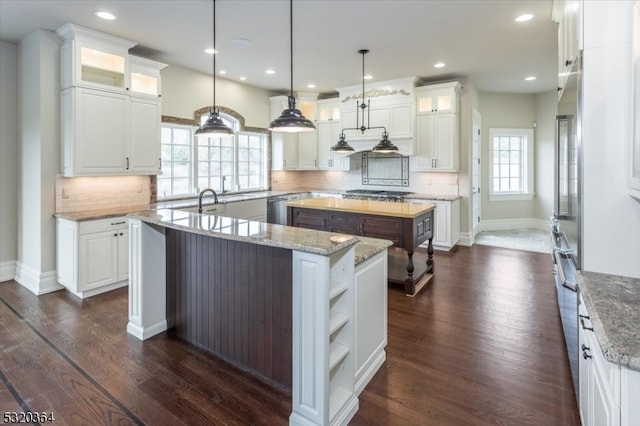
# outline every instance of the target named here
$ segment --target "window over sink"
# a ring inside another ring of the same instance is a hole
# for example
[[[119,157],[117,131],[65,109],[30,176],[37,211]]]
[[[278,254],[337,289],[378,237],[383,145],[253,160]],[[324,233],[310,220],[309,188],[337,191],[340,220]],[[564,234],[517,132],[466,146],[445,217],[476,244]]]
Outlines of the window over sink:
[[[268,189],[267,144],[267,134],[242,130],[239,119],[221,112],[220,116],[227,125],[235,130],[236,134],[227,137],[197,138],[193,135],[197,126],[168,123],[162,123],[162,174],[158,176],[157,191],[159,199],[175,198],[194,195],[204,188],[212,188],[218,193]],[[201,123],[206,121],[208,113],[201,115]]]

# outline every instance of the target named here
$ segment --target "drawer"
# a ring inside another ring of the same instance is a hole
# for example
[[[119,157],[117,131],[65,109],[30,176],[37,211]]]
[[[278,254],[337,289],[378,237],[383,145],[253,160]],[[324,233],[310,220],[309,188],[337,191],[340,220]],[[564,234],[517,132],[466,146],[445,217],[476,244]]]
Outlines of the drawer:
[[[128,226],[128,219],[124,216],[115,217],[95,220],[79,221],[79,234],[82,235],[92,233],[108,231],[118,229],[126,229]]]

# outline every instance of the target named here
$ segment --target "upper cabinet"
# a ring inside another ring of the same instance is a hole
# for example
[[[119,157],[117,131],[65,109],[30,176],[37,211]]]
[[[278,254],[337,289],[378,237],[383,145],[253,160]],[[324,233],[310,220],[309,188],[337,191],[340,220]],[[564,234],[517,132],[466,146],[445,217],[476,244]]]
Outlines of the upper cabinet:
[[[428,86],[416,87],[416,113],[419,115],[433,113],[438,113],[442,114],[451,113],[456,114],[458,111],[458,92],[460,84],[456,82],[452,83],[437,84]]]
[[[386,128],[390,139],[399,149],[399,153],[403,155],[414,155],[415,108],[414,89],[415,77],[379,82],[369,84],[364,93],[364,102],[369,103],[369,107],[364,110],[357,108],[357,102],[363,102],[362,85],[339,88],[339,111],[342,128],[349,129],[344,132],[348,143],[357,151],[369,150],[381,139],[383,131],[382,127]],[[363,132],[353,129],[364,125],[372,128]]]
[[[61,49],[61,106],[62,172],[65,177],[114,175],[159,174],[161,169],[160,158],[161,111],[161,83],[160,72],[167,65],[150,60],[129,55],[128,51],[135,43],[67,23],[55,32],[64,40]]]
[[[318,139],[318,129],[312,131],[296,133],[274,132],[271,133],[272,146],[272,170],[318,170],[319,166]],[[296,108],[300,110],[303,116],[313,122],[317,125],[318,106],[317,95],[313,94],[300,94],[296,100]],[[284,109],[288,108],[288,96],[275,96],[270,98],[271,106],[271,121],[279,116]]]
[[[558,30],[558,89],[564,88],[569,72],[579,53],[582,48],[582,13],[581,8],[582,2],[579,0],[555,0],[553,4],[553,20],[559,23]]]
[[[128,50],[137,44],[132,42],[68,23],[55,32],[64,41],[61,50],[61,90],[74,86],[96,87],[102,89],[123,92],[128,91],[130,82],[129,57]]]
[[[458,93],[461,86],[459,82],[452,82],[419,87],[415,88],[416,98],[416,155],[411,158],[411,170],[416,171],[435,171],[454,172],[459,170],[459,123],[458,108],[459,98]]]

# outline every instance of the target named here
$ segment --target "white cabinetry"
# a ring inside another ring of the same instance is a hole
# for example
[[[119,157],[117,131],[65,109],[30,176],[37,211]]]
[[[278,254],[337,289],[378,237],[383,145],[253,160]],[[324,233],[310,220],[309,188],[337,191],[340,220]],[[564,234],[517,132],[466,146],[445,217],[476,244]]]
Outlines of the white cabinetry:
[[[259,198],[257,199],[237,201],[225,203],[225,211],[223,215],[229,217],[265,222],[267,221],[267,198]]]
[[[627,426],[640,424],[640,371],[630,369],[617,363],[610,362],[604,356],[584,301],[581,294],[579,309],[579,384],[579,407],[583,426]]]
[[[559,23],[558,30],[558,87],[563,89],[566,82],[570,68],[575,61],[579,52],[582,47],[581,30],[582,25],[581,20],[582,13],[581,9],[582,1],[578,0],[555,0],[553,7],[553,19]]]
[[[292,412],[289,424],[300,425],[322,425],[347,424],[357,410],[358,403],[354,387],[354,248],[350,246],[328,257],[299,251],[293,251],[293,355]]]
[[[387,302],[388,284],[384,279],[387,275],[387,251],[383,250],[366,261],[357,265],[355,271],[355,393],[359,395],[386,359],[385,348],[387,344]]]
[[[272,148],[272,170],[318,170],[318,133],[315,129],[314,131],[297,133],[271,132]],[[297,100],[296,106],[306,118],[314,122],[316,121],[317,111],[317,102],[314,95],[301,94]],[[271,106],[271,121],[279,116],[283,110],[288,107],[288,98],[285,96],[276,96],[270,98]]]
[[[161,123],[160,72],[167,65],[145,59],[128,55],[128,50],[134,43],[70,24],[60,27],[56,32],[63,40],[61,51],[61,84],[62,172],[65,177],[82,176],[144,174],[160,174],[160,127]]]
[[[346,130],[345,134],[347,142],[357,151],[370,150],[382,137],[383,129],[374,127],[385,127],[389,134],[389,138],[399,149],[399,153],[403,155],[414,155],[415,108],[414,87],[415,77],[410,78],[377,82],[374,87],[370,87],[365,90],[365,102],[371,105],[365,110],[363,119],[361,110],[357,108],[357,101],[362,102],[362,86],[351,86],[338,89],[340,104],[340,118],[343,128],[354,128],[358,125],[368,125],[373,128],[363,133],[359,130]],[[356,121],[360,113],[360,122]]]
[[[123,217],[77,222],[57,217],[57,281],[78,297],[85,298],[128,285],[128,236],[127,219]]]
[[[318,122],[317,126],[318,140],[318,168],[322,170],[349,170],[350,163],[347,155],[338,153],[331,151],[331,147],[337,143],[342,128],[340,118],[340,107],[338,98],[331,98],[318,101]]]
[[[458,93],[461,83],[454,82],[416,88],[416,155],[411,158],[413,171],[439,171],[454,172],[459,170],[459,117],[457,113],[458,109]]]
[[[434,220],[434,230],[432,243],[434,248],[442,250],[451,250],[458,242],[460,238],[460,199],[450,201],[415,199],[407,199],[407,202],[415,204],[431,204],[435,205]]]

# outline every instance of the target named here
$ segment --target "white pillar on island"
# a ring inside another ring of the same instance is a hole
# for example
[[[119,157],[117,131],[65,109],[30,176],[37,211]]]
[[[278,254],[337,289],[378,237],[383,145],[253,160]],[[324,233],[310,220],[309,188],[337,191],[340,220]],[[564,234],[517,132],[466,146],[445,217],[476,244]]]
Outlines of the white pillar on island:
[[[129,321],[127,325],[127,332],[141,340],[146,339],[167,330],[166,307],[166,259],[165,228],[147,223],[138,219],[129,218],[129,263],[130,267],[129,278]]]

